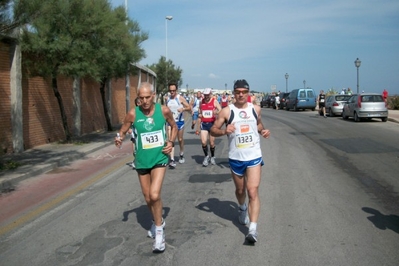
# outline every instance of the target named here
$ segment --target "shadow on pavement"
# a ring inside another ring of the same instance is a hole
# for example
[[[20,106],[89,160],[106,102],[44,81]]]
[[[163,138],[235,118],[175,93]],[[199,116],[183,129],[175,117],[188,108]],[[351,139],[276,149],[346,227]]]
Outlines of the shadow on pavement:
[[[201,203],[196,206],[196,208],[202,211],[213,213],[219,217],[226,220],[231,221],[240,231],[243,235],[246,235],[248,230],[246,226],[239,223],[238,220],[238,207],[237,203],[230,201],[220,201],[219,199],[215,198],[210,198],[205,202]]]
[[[149,230],[151,226],[151,222],[153,218],[147,206],[148,205],[142,205],[134,209],[126,211],[123,212],[123,217],[122,222],[127,222],[131,213],[135,213],[137,221],[144,229]],[[170,207],[163,207],[163,218],[166,219],[170,211]]]
[[[383,214],[379,211],[369,207],[363,207],[362,210],[367,213],[372,214],[372,216],[367,217],[368,220],[373,223],[374,226],[379,229],[382,230],[390,229],[391,230],[398,234],[399,234],[399,216],[395,215],[385,215]]]

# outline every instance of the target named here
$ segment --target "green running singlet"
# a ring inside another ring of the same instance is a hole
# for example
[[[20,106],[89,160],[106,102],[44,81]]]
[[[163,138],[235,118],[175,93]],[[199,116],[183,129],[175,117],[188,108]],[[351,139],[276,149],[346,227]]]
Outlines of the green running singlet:
[[[143,114],[139,107],[136,107],[136,116],[134,124],[137,134],[136,143],[136,169],[150,169],[157,165],[166,164],[168,163],[168,155],[161,152],[167,140],[166,135],[166,120],[163,115],[161,105],[156,102],[154,112],[152,116],[148,117]]]

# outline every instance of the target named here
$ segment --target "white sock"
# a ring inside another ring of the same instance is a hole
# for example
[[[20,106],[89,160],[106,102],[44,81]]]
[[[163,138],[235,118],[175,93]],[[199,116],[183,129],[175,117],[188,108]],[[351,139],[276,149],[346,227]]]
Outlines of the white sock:
[[[161,226],[156,226],[156,231],[163,231],[163,227]]]
[[[239,208],[243,211],[247,210],[247,206],[245,202],[244,204],[239,206]]]
[[[250,221],[249,230],[249,231],[254,230],[256,231],[257,227],[257,223],[251,222]]]

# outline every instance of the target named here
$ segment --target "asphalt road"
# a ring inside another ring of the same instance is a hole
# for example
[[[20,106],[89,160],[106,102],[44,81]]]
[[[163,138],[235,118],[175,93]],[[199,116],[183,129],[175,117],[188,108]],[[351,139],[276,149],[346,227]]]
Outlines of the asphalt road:
[[[185,136],[186,163],[167,171],[162,193],[166,223],[167,250],[162,254],[154,255],[151,251],[152,241],[146,235],[151,223],[150,216],[142,196],[136,174],[126,163],[131,160],[129,143],[125,142],[122,150],[109,146],[67,166],[19,183],[19,189],[0,198],[0,210],[4,217],[0,221],[0,265],[14,265],[273,265],[396,265],[399,260],[399,180],[399,127],[397,123],[375,121],[368,123],[355,123],[338,117],[325,119],[312,112],[291,112],[263,109],[263,122],[272,132],[270,139],[262,139],[262,148],[265,165],[262,170],[262,182],[260,187],[261,213],[258,225],[259,241],[253,246],[245,245],[244,240],[247,228],[237,222],[237,206],[227,161],[227,142],[225,137],[218,138],[216,151],[217,165],[205,168],[201,165],[203,157],[199,138],[187,126]]]

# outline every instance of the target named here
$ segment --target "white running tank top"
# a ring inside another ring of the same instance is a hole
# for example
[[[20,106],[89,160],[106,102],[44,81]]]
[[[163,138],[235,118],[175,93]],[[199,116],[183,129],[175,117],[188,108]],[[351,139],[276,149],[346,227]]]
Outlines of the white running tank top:
[[[168,98],[167,105],[172,112],[175,122],[184,121],[184,119],[183,112],[178,112],[178,108],[179,109],[184,107],[182,103],[180,101],[180,94],[173,99]]]
[[[228,124],[234,123],[235,128],[235,132],[229,135],[228,134],[229,150],[229,159],[237,160],[242,161],[248,161],[256,159],[262,157],[262,153],[260,147],[260,140],[258,131],[257,126],[257,115],[252,103],[247,103],[247,107],[244,109],[239,109],[234,106],[234,104],[229,104],[230,112],[230,116]]]

